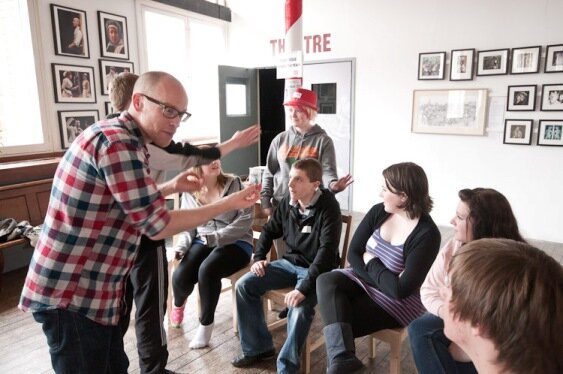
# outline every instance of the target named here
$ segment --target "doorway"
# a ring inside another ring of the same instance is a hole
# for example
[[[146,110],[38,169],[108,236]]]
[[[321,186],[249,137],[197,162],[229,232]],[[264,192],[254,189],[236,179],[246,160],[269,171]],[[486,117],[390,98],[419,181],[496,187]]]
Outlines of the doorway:
[[[322,127],[333,140],[336,150],[337,173],[339,177],[352,173],[353,137],[353,123],[355,60],[351,59],[304,63],[303,70],[303,87],[315,91],[319,99],[319,110],[316,122]],[[276,78],[276,68],[246,69],[220,66],[220,102],[226,97],[221,91],[227,90],[225,84],[233,81],[234,74],[246,74],[255,69],[257,77],[258,104],[259,112],[255,114],[262,127],[262,135],[257,152],[254,156],[241,158],[238,150],[232,157],[232,164],[224,170],[244,175],[248,173],[248,168],[258,164],[265,165],[269,146],[275,136],[290,126],[290,121],[286,119],[283,105],[285,80]],[[240,116],[224,116],[225,104],[220,104],[221,114],[221,140],[225,140],[236,131],[255,123],[246,121],[240,122]],[[352,185],[344,191],[336,195],[342,210],[350,210],[352,206]],[[221,70],[229,68],[229,74],[222,74]],[[248,90],[253,90],[251,85]],[[254,147],[251,152],[256,152]]]

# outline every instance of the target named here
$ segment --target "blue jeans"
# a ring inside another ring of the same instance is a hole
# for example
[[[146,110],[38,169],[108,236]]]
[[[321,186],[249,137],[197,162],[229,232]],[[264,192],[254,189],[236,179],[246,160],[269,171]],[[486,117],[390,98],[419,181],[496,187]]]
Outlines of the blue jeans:
[[[36,321],[42,324],[43,331],[47,338],[53,369],[58,374],[84,374],[88,373],[115,374],[127,373],[129,362],[124,350],[123,341],[120,328],[116,326],[106,326],[95,322],[78,313],[60,309],[55,309],[39,312],[34,312],[33,316]]]
[[[478,374],[472,363],[460,362],[454,360],[448,349],[451,342],[444,334],[444,323],[442,319],[430,313],[427,313],[411,322],[408,327],[408,333],[412,352],[419,374]]]
[[[259,277],[251,272],[243,276],[236,284],[236,298],[240,340],[243,353],[248,356],[253,356],[274,349],[272,337],[267,328],[262,307],[261,297],[267,290],[291,287],[296,287],[308,275],[308,269],[294,265],[285,259],[274,261],[267,266],[263,277]],[[300,355],[310,329],[315,313],[314,308],[317,302],[316,295],[313,290],[298,306],[289,308],[287,319],[287,338],[279,353],[277,360],[277,373],[296,373],[300,366]]]

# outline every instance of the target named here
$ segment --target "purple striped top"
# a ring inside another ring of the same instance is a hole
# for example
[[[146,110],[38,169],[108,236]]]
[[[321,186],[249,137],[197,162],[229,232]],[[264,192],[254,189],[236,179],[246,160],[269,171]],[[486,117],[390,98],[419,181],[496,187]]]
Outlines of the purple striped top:
[[[347,268],[334,271],[341,271],[341,272],[357,283],[365,290],[372,300],[403,325],[406,326],[413,320],[424,314],[426,310],[421,301],[419,289],[404,299],[395,299],[388,296],[376,288],[369,285],[357,276],[352,268]],[[399,275],[404,269],[403,244],[395,246],[381,238],[380,231],[378,227],[366,244],[366,251],[371,254],[378,257],[387,268],[392,272]]]

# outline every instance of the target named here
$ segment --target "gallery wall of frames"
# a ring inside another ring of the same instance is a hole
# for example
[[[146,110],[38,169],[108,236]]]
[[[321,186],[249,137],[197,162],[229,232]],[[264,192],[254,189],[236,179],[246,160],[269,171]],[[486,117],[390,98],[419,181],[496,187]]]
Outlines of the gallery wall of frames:
[[[488,94],[489,89],[452,89],[418,89],[413,92],[412,132],[419,133],[474,135],[484,135],[485,131]],[[487,50],[465,49],[451,50],[449,54],[449,81],[465,81],[478,80],[488,76],[551,73],[563,73],[563,43],[544,46],[536,46]],[[506,89],[506,112],[532,112],[536,111],[553,113],[552,119],[504,119],[503,144],[531,145],[534,132],[537,132],[536,144],[543,146],[563,146],[563,88],[563,74],[559,84],[535,84],[519,85],[508,85]],[[418,68],[418,81],[446,80],[448,53],[444,51],[419,53]],[[545,58],[542,67],[540,63],[545,49]],[[534,122],[537,122],[537,131],[534,131]],[[484,79],[484,83],[490,82]]]
[[[99,10],[97,12],[98,39],[100,44],[99,66],[87,66],[93,59],[89,43],[93,43],[92,36],[88,31],[87,15],[85,11],[55,4],[50,4],[53,37],[56,56],[72,57],[78,59],[76,64],[52,62],[51,66],[55,103],[73,103],[80,104],[76,110],[57,110],[62,149],[66,149],[79,134],[100,118],[96,104],[97,100],[96,94],[100,91],[102,96],[109,95],[109,86],[111,82],[118,74],[126,72],[134,73],[134,63],[129,61],[130,57],[127,17]],[[104,117],[112,113],[108,97],[103,98],[105,110]],[[95,81],[95,68],[99,69],[100,82]],[[100,90],[95,89],[99,82]]]

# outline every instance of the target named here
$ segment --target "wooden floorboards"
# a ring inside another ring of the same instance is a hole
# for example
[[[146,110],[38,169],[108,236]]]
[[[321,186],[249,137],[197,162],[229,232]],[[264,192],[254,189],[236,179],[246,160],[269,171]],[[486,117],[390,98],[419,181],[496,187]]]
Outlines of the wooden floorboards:
[[[231,292],[224,292],[220,298],[215,320],[215,326],[209,349],[192,350],[187,346],[197,327],[194,296],[189,298],[184,323],[181,329],[168,328],[168,346],[169,352],[168,369],[182,373],[243,373],[248,374],[276,372],[275,361],[262,362],[254,367],[245,369],[236,369],[230,364],[230,360],[241,351],[238,336],[232,331],[231,302]],[[25,275],[26,268],[4,274],[3,289],[0,294],[0,373],[23,373],[27,374],[52,373],[46,340],[39,324],[34,321],[31,314],[21,312],[16,308]],[[369,373],[389,373],[389,364],[388,359],[389,349],[386,343],[378,343],[377,357],[373,359],[369,358],[369,343],[366,337],[356,339],[357,354],[367,367]],[[130,361],[129,373],[139,373],[136,349],[133,321],[131,327],[125,337],[125,348]],[[326,372],[325,350],[321,348],[312,353],[312,373],[318,374]],[[408,342],[404,341],[402,351],[401,373],[411,374],[415,372]],[[278,351],[285,338],[285,327],[281,327],[273,333],[275,346]],[[318,336],[322,329],[320,317],[316,316],[311,332],[314,336]],[[272,312],[268,317],[272,320],[276,316]]]

